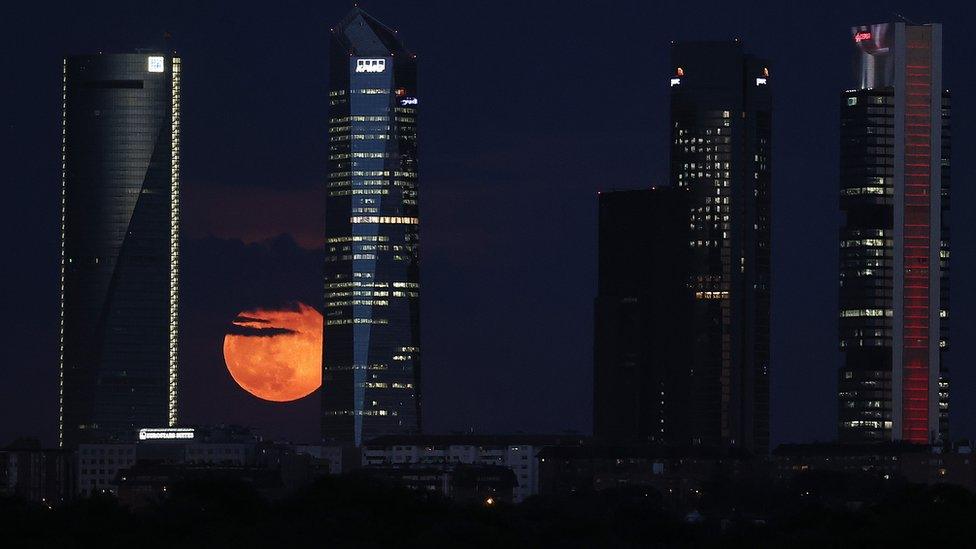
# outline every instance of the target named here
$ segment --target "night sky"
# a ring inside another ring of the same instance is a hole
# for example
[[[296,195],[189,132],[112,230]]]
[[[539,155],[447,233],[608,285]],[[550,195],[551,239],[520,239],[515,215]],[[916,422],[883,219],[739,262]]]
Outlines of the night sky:
[[[976,199],[972,153],[976,144],[976,74],[971,72],[976,46],[970,35],[976,4],[860,2],[535,2],[373,1],[360,5],[394,29],[419,57],[421,246],[424,427],[427,431],[552,432],[591,430],[592,302],[595,295],[597,191],[667,183],[669,41],[741,38],[749,51],[770,59],[774,99],[773,214],[772,443],[835,438],[837,349],[838,93],[851,85],[850,25],[893,20],[897,12],[914,21],[945,23],[944,82],[953,90],[952,345],[948,358],[953,380],[951,437],[976,435],[976,373],[969,367],[976,344],[976,289],[967,282],[976,270],[976,231],[966,211]],[[326,162],[329,29],[352,7],[347,3],[131,2],[21,2],[5,7],[0,28],[2,71],[2,224],[8,240],[2,264],[5,355],[0,361],[0,445],[21,434],[56,443],[57,383],[61,56],[157,46],[166,30],[183,59],[182,162],[183,179],[182,420],[187,423],[235,423],[255,426],[266,435],[307,442],[318,438],[318,394],[288,405],[265,403],[236,388],[220,357],[223,334],[238,311],[300,300],[320,308]]]

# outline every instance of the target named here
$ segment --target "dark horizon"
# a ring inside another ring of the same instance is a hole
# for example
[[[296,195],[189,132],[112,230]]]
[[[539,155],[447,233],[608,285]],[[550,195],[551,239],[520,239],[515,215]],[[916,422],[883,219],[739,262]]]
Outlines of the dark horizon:
[[[965,283],[976,270],[976,228],[965,222],[965,205],[976,197],[966,182],[975,171],[966,154],[975,144],[976,78],[966,71],[975,53],[965,21],[976,7],[946,9],[903,2],[884,11],[867,2],[796,6],[770,3],[744,8],[724,3],[623,5],[600,9],[549,2],[486,8],[442,2],[371,2],[361,7],[394,29],[418,58],[420,177],[424,431],[549,432],[591,431],[592,321],[596,286],[597,190],[643,188],[668,181],[668,90],[670,40],[741,39],[751,53],[770,59],[773,69],[773,249],[771,407],[771,444],[836,439],[837,315],[839,102],[843,90],[854,87],[849,30],[852,25],[896,20],[893,10],[919,22],[943,22],[945,83],[952,90],[954,138],[952,346],[946,359],[953,379],[951,439],[976,436],[976,376],[964,358],[976,350],[976,293]],[[352,7],[238,4],[217,7],[176,4],[151,8],[118,2],[92,7],[63,3],[17,6],[4,31],[4,72],[17,78],[4,92],[3,146],[9,192],[2,215],[12,242],[6,287],[8,341],[15,344],[0,395],[0,445],[18,436],[37,436],[49,447],[57,441],[58,242],[61,60],[64,55],[159,46],[165,31],[183,60],[183,283],[181,419],[187,423],[233,422],[256,426],[267,436],[309,441],[318,437],[318,393],[289,405],[272,405],[245,394],[231,381],[220,355],[220,341],[236,314],[251,307],[302,301],[320,308],[328,132],[328,30]]]

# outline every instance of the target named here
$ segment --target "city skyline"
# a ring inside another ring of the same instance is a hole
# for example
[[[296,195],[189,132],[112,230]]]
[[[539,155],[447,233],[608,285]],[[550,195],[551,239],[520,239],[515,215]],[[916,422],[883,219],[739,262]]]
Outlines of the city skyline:
[[[512,241],[504,240],[514,233],[506,233],[507,229],[500,224],[488,223],[492,221],[499,221],[495,216],[481,208],[473,208],[464,201],[466,197],[477,196],[489,201],[496,200],[495,195],[505,195],[508,204],[516,206],[514,210],[504,212],[522,216],[533,209],[529,204],[543,204],[543,212],[550,214],[568,213],[583,210],[564,209],[569,207],[562,202],[558,201],[546,203],[537,201],[537,197],[529,188],[521,189],[517,187],[506,189],[510,192],[501,192],[490,185],[481,190],[469,185],[458,188],[448,188],[434,183],[433,206],[421,206],[422,211],[433,211],[432,223],[435,229],[429,231],[438,236],[434,236],[433,255],[435,265],[443,266],[446,258],[453,260],[445,264],[454,269],[444,274],[423,275],[433,277],[433,284],[425,283],[425,287],[431,287],[438,288],[442,294],[463,296],[462,307],[453,309],[442,304],[435,306],[433,318],[433,323],[437,329],[434,332],[439,334],[435,344],[424,344],[425,350],[434,347],[433,352],[435,356],[433,370],[428,372],[434,379],[438,379],[438,374],[442,375],[438,381],[433,381],[437,390],[425,390],[425,394],[439,395],[440,401],[433,416],[441,419],[435,421],[433,430],[442,430],[457,427],[473,426],[485,430],[502,430],[501,426],[507,425],[514,426],[518,425],[518,418],[534,416],[533,410],[547,409],[552,410],[549,415],[545,414],[530,420],[530,429],[553,431],[559,429],[559,424],[584,431],[588,430],[585,419],[580,419],[579,415],[586,415],[585,412],[572,412],[568,416],[563,412],[577,408],[589,408],[585,405],[586,397],[582,397],[582,402],[578,402],[579,390],[587,385],[586,376],[578,370],[579,366],[575,361],[569,364],[577,364],[570,369],[558,368],[560,362],[557,357],[581,356],[584,365],[587,361],[586,343],[576,341],[580,338],[567,337],[567,334],[571,334],[572,330],[562,331],[537,323],[535,324],[536,330],[541,330],[541,333],[534,333],[532,338],[523,336],[512,338],[513,332],[498,328],[498,323],[518,319],[517,327],[519,332],[525,331],[525,323],[540,318],[526,309],[516,309],[512,311],[502,308],[502,313],[489,314],[487,317],[481,316],[482,322],[479,326],[494,326],[496,330],[494,338],[487,341],[496,340],[496,344],[504,349],[511,349],[512,357],[518,357],[511,365],[503,364],[497,360],[506,356],[503,351],[502,355],[493,347],[486,347],[491,350],[488,355],[488,363],[483,362],[484,358],[476,359],[473,364],[461,363],[461,370],[453,373],[448,371],[448,364],[452,362],[444,358],[452,356],[463,356],[458,354],[450,355],[458,352],[456,349],[468,348],[481,342],[487,342],[479,335],[472,332],[484,330],[472,330],[469,323],[466,330],[463,323],[457,323],[457,313],[464,312],[476,312],[481,315],[486,314],[470,306],[479,302],[471,300],[474,296],[467,287],[473,285],[483,290],[483,307],[493,303],[498,294],[495,290],[507,284],[509,289],[513,291],[522,287],[520,279],[525,276],[532,280],[539,276],[545,277],[562,271],[565,267],[555,267],[563,262],[552,259],[562,257],[559,245],[554,248],[555,252],[548,252],[540,248],[542,261],[532,260],[533,256],[520,256],[524,259],[529,257],[530,261],[521,263],[522,268],[514,271],[502,270],[507,275],[502,280],[503,285],[499,286],[498,281],[493,281],[486,278],[477,278],[473,280],[464,280],[463,284],[450,283],[446,279],[447,273],[464,274],[466,278],[479,269],[479,263],[472,258],[476,257],[483,261],[490,255],[496,255],[499,251],[508,250]],[[800,402],[805,400],[819,402],[821,413],[812,415],[818,420],[805,419],[789,413],[789,407],[784,408],[788,411],[773,414],[774,419],[778,415],[784,423],[799,418],[801,427],[791,427],[794,431],[784,430],[783,434],[775,435],[776,428],[774,424],[774,438],[778,440],[810,440],[810,425],[820,425],[819,420],[824,418],[826,423],[830,423],[829,414],[824,414],[823,409],[833,407],[830,402],[833,398],[831,386],[835,378],[828,372],[824,371],[830,369],[825,366],[812,375],[806,375],[802,369],[794,370],[790,369],[791,361],[791,356],[802,356],[804,349],[812,348],[813,344],[805,341],[801,338],[796,338],[792,341],[800,342],[800,345],[786,346],[782,340],[776,343],[776,331],[780,328],[774,327],[774,344],[772,374],[774,389],[773,394],[777,395],[776,380],[777,374],[782,376],[778,390],[780,395],[787,394],[783,392],[784,387],[808,385],[800,380],[812,379],[815,386],[809,388],[810,394],[800,395]],[[578,217],[571,215],[559,215],[555,217],[549,216],[535,217],[526,225],[522,225],[516,234],[528,237],[535,243],[554,242],[558,239],[558,235],[568,230],[570,234],[582,234],[584,230],[593,231],[594,224],[585,217]],[[560,321],[568,316],[564,314],[570,310],[578,312],[576,305],[569,307],[568,303],[575,303],[575,301],[565,301],[561,298],[578,291],[583,294],[592,295],[591,285],[579,284],[578,280],[584,280],[592,271],[592,267],[581,267],[582,274],[570,276],[570,280],[559,283],[549,288],[541,287],[538,297],[534,298],[530,303],[541,299],[552,306],[542,318],[554,318]],[[640,147],[635,147],[635,150],[645,151],[641,154],[649,155],[660,154],[654,152],[655,146],[647,146],[646,142],[658,140],[666,143],[668,138],[659,134],[666,133],[667,125],[657,123],[662,119],[663,113],[651,113],[651,110],[661,110],[662,106],[658,104],[647,110],[646,115],[638,117],[640,123],[634,122],[624,122],[626,131],[630,132],[630,139],[636,139],[637,143],[643,142]],[[626,185],[643,186],[648,177],[646,173],[641,175],[639,170],[635,170],[625,167],[617,167],[611,172],[612,176],[607,180],[598,181],[586,179],[585,187],[596,186],[604,188],[617,186],[611,181],[625,181]],[[502,406],[500,410],[495,408],[490,414],[477,413],[478,409],[490,404],[496,399],[500,389],[505,387],[512,389],[511,396],[503,396],[501,401],[511,404],[518,402],[520,397],[524,397],[535,391],[531,388],[546,387],[543,399],[538,399],[532,404],[528,403],[521,407]],[[541,359],[548,355],[544,351],[530,350],[526,347],[534,341],[541,342],[555,341],[557,345],[559,341],[578,343],[576,346],[570,345],[571,352],[557,350],[553,358],[553,365],[539,364]],[[480,235],[481,242],[471,242],[483,252],[474,256],[452,256],[452,252],[458,249],[458,244],[468,241],[461,239],[451,240],[456,235]],[[600,160],[604,158],[613,158],[614,154],[604,150],[595,149],[592,151],[599,154],[587,159],[585,163],[580,160],[571,159],[567,156],[560,156],[575,170],[585,173],[590,162],[600,164]],[[291,188],[286,185],[279,187],[262,188],[259,184],[257,194],[263,193],[281,200],[290,200],[281,197],[288,194],[301,196],[301,191]],[[836,287],[829,284],[824,285],[822,280],[801,284],[807,291],[811,291],[819,294],[824,297],[823,301],[830,301],[829,295],[836,291]],[[197,212],[197,229],[190,227],[190,234],[195,236],[187,236],[189,241],[200,240],[200,236],[205,235],[209,232],[213,233],[213,228],[218,225],[208,225],[200,220],[203,216]],[[433,161],[435,166],[433,170],[435,182],[439,176],[443,182],[446,172],[444,167],[450,165],[449,160],[445,165],[445,156],[435,156]],[[793,310],[790,305],[798,299],[797,295],[789,293],[781,294],[777,285],[777,295],[786,295],[785,305],[773,304],[780,312]],[[591,190],[589,192],[573,187],[581,184],[567,179],[571,194],[585,195],[590,204],[590,210],[594,210]],[[831,178],[829,175],[822,177],[821,188],[816,189],[818,193],[831,191],[836,189],[836,177]],[[211,191],[202,191],[203,187],[198,186],[196,191],[201,199],[198,203],[203,204],[209,203],[207,193],[220,189],[222,184],[225,188],[228,183],[214,183]],[[840,225],[832,223],[822,223],[817,226],[817,231],[823,233],[822,237],[829,239],[833,230]],[[831,103],[818,103],[805,103],[802,107],[820,112],[829,112]],[[648,77],[646,81],[652,83],[654,90],[667,85],[660,76],[671,71],[667,71]],[[814,339],[820,356],[828,356],[829,352],[819,349],[825,340],[821,328],[811,332],[819,335]],[[777,84],[781,80],[791,81],[794,77],[788,68],[776,68]],[[462,211],[466,214],[463,218],[450,213],[451,208],[441,208],[437,206],[450,206],[460,198],[460,205],[465,208]],[[556,378],[565,383],[560,387],[550,387],[544,384],[548,374],[563,375]],[[592,263],[596,253],[585,253],[581,250],[576,250],[576,254],[581,258],[578,264]],[[461,127],[454,132],[463,132],[467,135],[477,136],[481,139],[490,134],[479,133],[476,128],[472,131],[470,127]],[[446,122],[445,113],[434,115],[433,128],[443,128]],[[517,372],[521,372],[528,377],[522,378],[518,387],[513,387],[511,382],[498,382],[495,378],[508,379],[519,379]],[[553,169],[554,165],[544,161],[536,169],[543,167],[543,171],[535,172],[530,170],[525,174],[534,176],[544,173],[544,169]],[[482,161],[492,147],[478,147],[482,152],[480,156],[476,156],[476,161],[471,167],[478,166],[478,161]],[[763,41],[762,34],[757,32],[747,37],[747,42],[751,44]],[[818,138],[818,142],[828,143],[832,134],[836,140],[836,126],[831,134],[826,132]],[[517,98],[522,97],[521,92],[506,91],[506,95],[513,103],[517,105]],[[607,70],[616,70],[627,65],[618,61],[613,61],[606,65]],[[836,315],[836,299],[823,308],[831,312],[831,316]],[[776,145],[780,147],[786,147],[786,155],[795,154],[795,143],[786,145]],[[662,179],[662,174],[668,172],[655,168],[650,178]],[[592,122],[594,115],[581,110],[580,114],[584,121]],[[823,426],[814,428],[814,436],[820,432],[825,438],[830,436],[829,430],[822,432]],[[800,286],[800,284],[787,277],[785,283],[787,288]],[[440,82],[436,78],[429,80],[424,79],[425,90],[428,86],[433,90],[438,89],[427,82]],[[804,219],[805,213],[795,208],[787,209],[790,213],[796,212],[800,219]],[[324,126],[323,118],[308,123],[320,128]],[[796,327],[786,325],[781,333],[791,334]],[[436,95],[444,92],[436,92],[433,99],[434,102],[445,100],[445,95]],[[487,387],[483,392],[479,392],[476,385],[487,381]],[[445,397],[444,391],[449,388],[455,389],[456,394]],[[442,150],[452,151],[456,154],[460,149],[446,145]],[[834,320],[824,320],[823,325],[829,330],[833,324]],[[452,415],[452,410],[460,410],[460,414],[453,414],[449,422],[442,419],[448,415]],[[324,93],[320,93],[325,85],[320,85],[319,90],[318,101],[324,101]],[[218,158],[221,154],[219,141],[209,141],[216,144],[216,151]],[[796,160],[786,162],[787,170],[797,165]],[[263,240],[262,237],[245,236],[246,241]],[[201,158],[198,151],[195,161],[197,166],[202,166]],[[274,222],[266,226],[265,230],[276,231]],[[238,211],[248,211],[248,206],[238,204]],[[30,325],[44,325],[48,321],[37,320]],[[791,110],[791,106],[786,106],[785,111],[795,117],[795,112]],[[206,65],[197,65],[197,68],[205,68],[197,74],[206,74]],[[206,334],[195,333],[192,337],[204,339]],[[495,364],[502,369],[486,371],[490,366]],[[205,364],[198,358],[192,358],[191,362],[197,364]],[[563,336],[553,341],[552,335],[562,332]],[[964,412],[967,405],[964,397],[960,397]],[[947,63],[947,73],[955,75],[949,63]],[[561,188],[557,190],[553,188],[557,193],[566,194],[567,189]],[[198,414],[197,421],[206,421],[214,418],[204,418]],[[431,131],[425,126],[421,133],[422,140],[425,133]],[[201,133],[201,141],[206,140],[207,130]],[[296,231],[294,236],[298,237],[303,242],[307,241]],[[35,360],[35,368],[39,368],[43,362]],[[402,16],[397,20],[400,22],[411,19]],[[492,202],[497,205],[507,203],[504,199],[499,202]],[[796,242],[790,242],[790,247],[786,250],[792,250]],[[662,40],[661,48],[666,50],[666,42]],[[423,71],[425,67],[422,54],[421,59],[421,66]],[[796,194],[788,194],[791,200],[795,200]],[[247,165],[247,158],[241,158],[242,164]],[[796,236],[802,234],[798,232],[790,233],[784,233]],[[512,341],[522,343],[520,345],[511,346]],[[412,30],[410,35],[423,35]],[[425,334],[429,333],[428,328],[429,322],[425,326]],[[955,80],[951,77],[946,80],[951,84]],[[15,122],[11,127],[20,127],[19,123]],[[961,268],[965,273],[965,258]],[[297,299],[304,296],[295,295],[290,298]],[[461,401],[472,401],[467,405],[463,405]],[[323,47],[318,50],[320,57],[323,52]],[[478,177],[483,177],[491,173],[490,168],[487,173]],[[779,238],[778,234],[774,229],[774,238]],[[449,326],[450,323],[462,325],[454,327]],[[15,397],[12,402],[23,402]],[[423,53],[428,50],[425,48],[418,48]],[[774,149],[773,156],[776,157],[778,149]],[[225,215],[218,210],[216,216]],[[790,193],[796,193],[796,188],[792,188]],[[233,201],[238,199],[228,197],[228,201]],[[189,312],[191,316],[202,313]],[[774,160],[773,165],[780,166],[778,162]],[[776,208],[778,212],[782,212],[784,208]],[[804,265],[802,261],[792,265]],[[291,117],[292,124],[298,119]],[[505,124],[503,117],[498,123]],[[456,67],[465,68],[461,65],[452,64]],[[521,73],[524,80],[527,73]],[[798,243],[802,245],[803,241],[801,237]],[[825,407],[823,403],[825,400],[829,404]],[[544,157],[536,156],[536,161]],[[37,333],[45,333],[40,328]],[[251,211],[254,211],[255,206],[251,205]],[[570,318],[579,316],[574,313]],[[761,47],[757,47],[756,51],[761,51]],[[568,98],[559,100],[568,102]],[[296,153],[296,157],[305,156]],[[807,238],[816,238],[810,234]],[[30,375],[20,379],[29,379]],[[777,282],[783,277],[776,277]],[[545,183],[540,187],[546,189]],[[566,258],[573,257],[567,253]],[[267,268],[278,268],[272,265]],[[777,358],[777,347],[780,354]],[[224,224],[224,228],[232,226]],[[432,383],[426,379],[424,383]],[[189,421],[193,421],[192,413]],[[512,302],[507,301],[503,303],[511,304]],[[791,394],[790,399],[796,400]],[[269,237],[274,234],[264,234]],[[963,380],[966,374],[962,372]],[[574,401],[577,406],[571,406]],[[772,62],[777,63],[775,57]],[[602,67],[602,65],[595,65],[595,67]],[[562,141],[564,145],[569,141]],[[288,226],[287,222],[281,226]],[[431,147],[422,147],[426,150]],[[485,252],[494,252],[486,255]],[[777,314],[774,310],[774,319]],[[445,322],[449,319],[454,319],[449,322]],[[566,373],[573,374],[567,377]],[[777,103],[778,108],[782,103]],[[558,137],[555,142],[560,142]],[[206,175],[206,170],[201,171]],[[423,230],[428,234],[428,229]],[[179,37],[179,31],[175,34]],[[621,63],[619,66],[613,63]],[[587,214],[592,216],[594,212]],[[227,233],[223,233],[226,239]],[[299,253],[303,253],[299,247]],[[234,283],[228,280],[228,284]],[[579,321],[585,324],[585,320]],[[789,336],[785,340],[790,341]],[[836,358],[833,364],[837,364]],[[471,395],[476,396],[472,400]],[[804,422],[807,427],[803,428]],[[475,193],[470,195],[464,193]],[[826,210],[815,210],[821,212]],[[791,219],[790,223],[796,221]],[[530,365],[529,370],[525,368]],[[774,262],[777,261],[774,255]],[[775,66],[780,67],[780,63]],[[504,177],[500,180],[505,181]],[[523,194],[519,195],[520,190]],[[524,84],[521,88],[525,88]],[[557,123],[556,127],[560,127]],[[224,223],[228,223],[225,219]],[[518,295],[517,291],[514,295]]]

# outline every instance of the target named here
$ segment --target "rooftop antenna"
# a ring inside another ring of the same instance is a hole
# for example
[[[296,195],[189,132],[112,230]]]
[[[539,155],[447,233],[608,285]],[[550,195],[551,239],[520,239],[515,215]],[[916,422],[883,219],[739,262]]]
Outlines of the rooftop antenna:
[[[892,12],[895,17],[906,23],[913,25],[917,25],[918,23],[909,19],[901,14],[896,12]]]

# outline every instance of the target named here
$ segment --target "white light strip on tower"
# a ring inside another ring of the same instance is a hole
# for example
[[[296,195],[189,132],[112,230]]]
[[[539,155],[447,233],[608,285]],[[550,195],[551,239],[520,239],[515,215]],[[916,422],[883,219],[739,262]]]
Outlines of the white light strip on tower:
[[[171,137],[171,169],[170,254],[169,319],[168,426],[176,426],[178,418],[177,411],[178,395],[177,391],[178,375],[178,352],[179,258],[180,194],[179,189],[180,167],[179,142],[180,138],[180,77],[181,59],[173,56],[172,68]]]
[[[61,186],[61,220],[60,265],[60,307],[59,330],[59,395],[58,446],[63,448],[64,442],[64,328],[65,306],[65,228],[66,206],[66,106],[66,80],[67,76],[66,59],[63,59],[62,94],[62,146],[61,157],[62,163]]]

